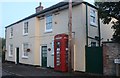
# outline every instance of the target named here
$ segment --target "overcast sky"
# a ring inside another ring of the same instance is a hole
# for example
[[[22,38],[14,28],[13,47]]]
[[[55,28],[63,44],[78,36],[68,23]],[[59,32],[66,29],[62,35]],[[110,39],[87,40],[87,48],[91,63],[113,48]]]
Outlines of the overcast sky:
[[[46,8],[55,4],[63,0],[0,0],[0,37],[4,37],[5,33],[4,35],[4,29],[5,29],[4,27],[9,25],[17,21],[19,21],[19,20],[24,18],[30,15],[35,13],[35,9],[39,4],[39,2],[42,2],[42,7],[43,5],[45,9]],[[94,3],[94,0],[84,0],[92,4]]]

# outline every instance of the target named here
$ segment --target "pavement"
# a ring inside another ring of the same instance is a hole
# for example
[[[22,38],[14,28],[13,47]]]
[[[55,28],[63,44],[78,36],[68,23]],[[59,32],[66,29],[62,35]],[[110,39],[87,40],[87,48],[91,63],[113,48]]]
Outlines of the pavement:
[[[6,62],[2,64],[2,68],[3,72],[2,70],[2,76],[86,76],[86,74],[81,73],[77,74],[79,73],[68,73],[64,72],[54,71],[54,69],[46,68],[39,67],[29,66],[19,64],[17,65],[13,63],[10,63]]]
[[[44,78],[48,77],[52,77],[53,76],[59,78],[58,76],[62,77],[66,77],[66,76],[70,77],[74,77],[72,78],[77,77],[84,78],[92,76],[95,76],[96,77],[100,75],[93,75],[83,72],[71,72],[73,73],[64,72],[54,71],[54,69],[49,68],[37,67],[26,65],[17,64],[6,62],[4,63],[2,63],[2,78],[15,78],[19,77],[19,78],[23,77],[27,78],[25,77],[31,78],[31,77],[35,78],[46,77]]]

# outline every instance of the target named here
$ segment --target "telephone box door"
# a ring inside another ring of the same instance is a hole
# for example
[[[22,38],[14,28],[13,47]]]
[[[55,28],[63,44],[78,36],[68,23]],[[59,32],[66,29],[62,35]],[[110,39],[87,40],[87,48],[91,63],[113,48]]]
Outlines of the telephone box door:
[[[54,41],[54,53],[55,51],[54,56],[54,69],[60,71],[66,72],[68,69],[68,35],[64,34],[59,34],[55,36]]]

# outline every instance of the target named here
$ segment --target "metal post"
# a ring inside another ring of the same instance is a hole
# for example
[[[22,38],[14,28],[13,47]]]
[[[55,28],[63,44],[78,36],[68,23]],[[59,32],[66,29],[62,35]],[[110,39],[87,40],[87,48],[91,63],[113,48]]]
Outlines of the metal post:
[[[116,64],[116,76],[119,76],[119,64]]]
[[[72,67],[71,60],[71,56],[72,52],[71,54],[72,50],[71,51],[72,47],[72,0],[69,0],[69,21],[68,28],[69,38],[68,42],[69,40],[68,45],[68,72],[72,72]]]

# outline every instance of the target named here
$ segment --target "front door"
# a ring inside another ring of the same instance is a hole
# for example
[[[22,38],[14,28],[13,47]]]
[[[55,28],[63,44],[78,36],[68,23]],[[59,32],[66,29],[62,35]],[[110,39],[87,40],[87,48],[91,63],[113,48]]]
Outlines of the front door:
[[[42,57],[42,67],[47,67],[47,46],[43,46],[41,47]]]
[[[16,63],[19,64],[19,48],[16,48]]]

